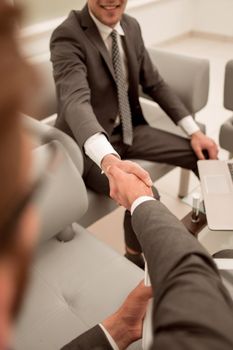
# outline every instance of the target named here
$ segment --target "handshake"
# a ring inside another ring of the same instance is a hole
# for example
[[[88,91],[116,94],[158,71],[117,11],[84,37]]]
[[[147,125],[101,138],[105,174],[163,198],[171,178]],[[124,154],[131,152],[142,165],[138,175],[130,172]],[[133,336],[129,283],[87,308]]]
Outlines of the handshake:
[[[153,184],[151,179],[149,173],[142,168],[136,163],[126,160],[121,160],[114,155],[110,154],[103,158],[101,165],[103,170],[108,178],[109,182],[110,190],[110,197],[114,200],[120,205],[124,206],[129,211],[133,203],[136,199],[142,196],[149,196],[153,197],[152,186]]]

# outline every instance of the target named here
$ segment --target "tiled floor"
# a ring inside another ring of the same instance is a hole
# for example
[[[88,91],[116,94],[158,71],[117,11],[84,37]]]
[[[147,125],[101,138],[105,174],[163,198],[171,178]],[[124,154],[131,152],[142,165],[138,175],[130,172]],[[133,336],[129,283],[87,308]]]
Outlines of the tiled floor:
[[[220,125],[232,114],[223,108],[223,94],[224,68],[227,61],[233,57],[233,41],[229,42],[203,38],[196,36],[192,36],[177,40],[160,46],[162,49],[192,56],[206,58],[210,60],[210,91],[208,105],[197,115],[197,119],[206,124],[208,135],[212,137],[218,142],[218,134]],[[119,207],[118,209],[89,227],[89,230],[96,236],[108,244],[121,253],[125,252],[124,251],[123,227],[122,226],[124,209]],[[162,201],[178,218],[182,218],[191,209],[177,197],[180,169],[176,168],[168,174],[155,183],[160,192]],[[191,174],[191,179],[189,188],[189,192],[200,190],[199,183],[195,176]],[[220,150],[220,158],[227,159],[227,152]]]

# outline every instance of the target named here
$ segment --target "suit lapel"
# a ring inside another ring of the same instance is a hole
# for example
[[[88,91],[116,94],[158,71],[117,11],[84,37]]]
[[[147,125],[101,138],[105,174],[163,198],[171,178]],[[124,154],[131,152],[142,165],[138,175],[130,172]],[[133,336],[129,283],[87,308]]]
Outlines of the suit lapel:
[[[114,70],[110,56],[104,43],[96,26],[89,14],[87,4],[82,11],[81,14],[81,24],[84,29],[86,34],[88,38],[98,50],[103,58],[114,80],[115,80]]]

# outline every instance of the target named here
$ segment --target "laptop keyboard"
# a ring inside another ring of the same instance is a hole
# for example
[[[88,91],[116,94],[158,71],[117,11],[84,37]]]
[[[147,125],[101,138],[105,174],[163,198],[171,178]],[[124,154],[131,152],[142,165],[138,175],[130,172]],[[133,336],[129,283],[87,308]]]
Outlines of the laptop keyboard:
[[[233,163],[228,163],[228,166],[232,179],[233,182]]]

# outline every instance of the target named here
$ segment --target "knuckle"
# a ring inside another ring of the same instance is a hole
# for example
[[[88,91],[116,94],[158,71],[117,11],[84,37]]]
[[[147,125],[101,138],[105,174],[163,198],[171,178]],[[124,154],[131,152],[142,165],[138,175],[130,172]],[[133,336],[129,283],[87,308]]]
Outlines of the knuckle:
[[[116,196],[116,190],[115,189],[111,189],[110,192],[110,196],[111,198],[115,198]]]

